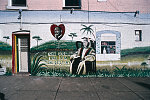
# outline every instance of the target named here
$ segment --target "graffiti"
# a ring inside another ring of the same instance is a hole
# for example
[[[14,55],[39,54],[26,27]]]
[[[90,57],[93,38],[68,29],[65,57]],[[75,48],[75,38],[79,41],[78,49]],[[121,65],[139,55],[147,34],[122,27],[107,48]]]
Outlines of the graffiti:
[[[59,52],[48,52],[48,61],[50,65],[70,65],[70,52],[63,52],[57,51]]]

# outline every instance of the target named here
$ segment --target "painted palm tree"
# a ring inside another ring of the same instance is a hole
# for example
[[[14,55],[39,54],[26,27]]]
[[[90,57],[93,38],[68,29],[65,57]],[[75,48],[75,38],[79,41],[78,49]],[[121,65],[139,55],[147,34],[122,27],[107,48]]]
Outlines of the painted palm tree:
[[[77,33],[71,33],[67,36],[70,36],[72,39],[73,42],[73,38],[78,36],[75,34]]]
[[[2,37],[6,39],[6,43],[7,45],[7,40],[11,38],[8,36],[7,36]]]
[[[91,27],[94,25],[85,26],[87,25],[81,25],[84,27],[79,31],[83,31],[83,33],[87,32],[87,36],[89,33],[93,35],[93,36],[95,40],[95,37],[93,29]]]
[[[37,50],[38,48],[38,41],[43,40],[38,36],[33,36],[32,39],[35,39],[37,42]]]
[[[145,67],[149,65],[145,62],[143,62],[142,61],[141,66],[144,66]]]

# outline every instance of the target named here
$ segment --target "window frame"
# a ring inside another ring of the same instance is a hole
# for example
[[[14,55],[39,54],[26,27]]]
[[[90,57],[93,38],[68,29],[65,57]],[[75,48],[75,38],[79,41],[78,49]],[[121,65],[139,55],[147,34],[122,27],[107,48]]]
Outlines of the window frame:
[[[14,6],[22,7],[26,7],[27,3],[27,0],[25,0],[25,4],[21,5],[22,4],[18,5],[17,6],[17,2],[16,4],[12,2],[14,1],[12,0],[10,1],[12,1],[11,5]]]
[[[135,30],[135,41],[142,41],[142,30]],[[136,39],[136,36],[138,36],[138,39]],[[137,33],[138,31],[138,35]]]
[[[73,9],[71,8],[76,9],[81,9],[81,0],[79,1],[79,3],[80,1],[79,6],[66,6],[65,3],[66,5],[66,0],[63,0],[63,9]]]
[[[27,10],[28,9],[27,4],[27,0],[26,1],[26,5],[24,6],[13,6],[12,1],[13,0],[8,0],[8,6],[6,7],[9,11],[9,9],[12,10],[16,10],[20,9]]]

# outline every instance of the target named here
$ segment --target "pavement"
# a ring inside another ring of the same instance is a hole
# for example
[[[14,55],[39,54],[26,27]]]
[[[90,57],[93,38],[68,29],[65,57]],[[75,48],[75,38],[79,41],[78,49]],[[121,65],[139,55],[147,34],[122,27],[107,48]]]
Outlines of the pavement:
[[[150,100],[150,78],[91,78],[71,77],[48,77],[28,76],[0,76],[0,98],[4,97],[5,98],[0,100]]]

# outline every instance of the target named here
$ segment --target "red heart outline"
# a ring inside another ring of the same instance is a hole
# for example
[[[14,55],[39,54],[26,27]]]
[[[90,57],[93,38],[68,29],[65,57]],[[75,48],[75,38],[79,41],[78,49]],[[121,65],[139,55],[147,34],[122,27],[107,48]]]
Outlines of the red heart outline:
[[[51,29],[51,34],[58,40],[60,40],[63,36],[65,33],[65,28],[64,24],[60,24],[58,27],[56,24],[52,24],[54,25],[51,25],[50,31]],[[59,39],[55,37],[55,28],[57,27],[61,28],[62,32],[61,30],[61,37]]]

